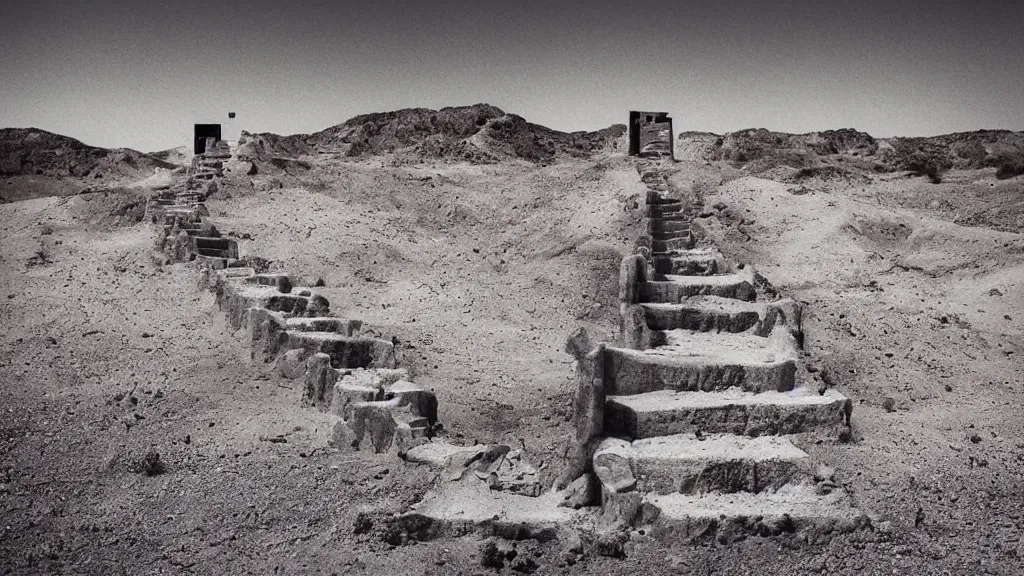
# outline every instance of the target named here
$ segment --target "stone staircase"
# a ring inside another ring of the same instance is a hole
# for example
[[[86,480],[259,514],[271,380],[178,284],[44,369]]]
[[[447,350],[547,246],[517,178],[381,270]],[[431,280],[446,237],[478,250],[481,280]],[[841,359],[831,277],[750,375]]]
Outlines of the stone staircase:
[[[854,530],[867,522],[851,505],[827,467],[816,467],[798,444],[800,439],[848,440],[852,403],[838,391],[806,386],[797,381],[801,337],[800,306],[792,300],[774,298],[766,282],[750,266],[732,266],[712,247],[695,248],[688,209],[671,195],[657,164],[642,166],[642,180],[647,184],[650,244],[624,260],[620,272],[621,340],[593,346],[579,333],[569,346],[580,360],[580,390],[576,398],[577,471],[592,472],[599,481],[604,519],[650,530],[650,534],[697,540],[713,538],[723,542],[750,534],[768,535],[805,530],[821,533]]]
[[[689,222],[700,209],[678,199],[663,173],[664,163],[640,164],[642,181],[647,183],[648,233],[635,254],[624,259],[620,271],[620,336],[614,343],[593,343],[581,328],[568,338],[565,349],[577,358],[577,386],[573,409],[575,434],[567,453],[566,469],[551,491],[534,494],[513,493],[478,481],[488,471],[487,447],[456,447],[435,441],[408,450],[406,460],[430,464],[441,471],[442,481],[407,513],[387,517],[393,532],[415,540],[473,533],[515,539],[583,538],[601,552],[604,542],[653,537],[666,542],[729,542],[751,536],[789,535],[812,542],[870,526],[867,517],[856,510],[828,467],[816,466],[802,447],[811,442],[842,442],[849,439],[852,402],[838,391],[804,385],[798,379],[802,337],[800,305],[777,297],[773,288],[749,266],[733,266],[712,246],[698,246]]]
[[[195,156],[184,185],[155,193],[147,205],[147,220],[158,226],[158,246],[168,262],[196,262],[203,268],[204,286],[215,293],[218,306],[226,315],[230,328],[246,332],[253,360],[274,364],[281,377],[304,380],[304,401],[328,414],[334,422],[329,443],[340,448],[400,452],[427,441],[437,429],[437,402],[433,393],[413,383],[408,372],[399,367],[394,342],[364,332],[362,321],[333,317],[328,300],[310,287],[298,286],[290,274],[259,272],[248,264],[259,259],[240,258],[237,240],[222,237],[210,220],[204,200],[217,189],[224,161],[232,156],[226,142],[208,142],[206,153]]]
[[[239,252],[237,241],[220,237],[203,202],[218,185],[224,150],[216,145],[194,162],[184,188],[159,192],[148,206],[152,223],[160,225],[160,246],[169,261],[197,261],[231,328],[245,331],[254,361],[273,362],[282,377],[304,379],[304,402],[325,412],[334,422],[330,443],[340,448],[396,453],[409,463],[429,465],[438,471],[436,486],[405,513],[384,512],[379,519],[396,542],[470,533],[545,540],[580,533],[593,543],[605,533],[635,533],[671,541],[730,541],[750,535],[804,534],[815,539],[868,526],[826,467],[816,466],[801,447],[812,441],[838,442],[849,439],[851,402],[838,391],[808,387],[798,381],[802,337],[799,304],[776,296],[772,287],[749,266],[731,265],[713,246],[698,246],[689,222],[699,208],[677,198],[659,163],[641,164],[641,177],[648,187],[648,235],[636,254],[624,259],[620,271],[620,335],[614,343],[594,343],[580,330],[567,340],[567,350],[577,358],[577,389],[574,400],[574,438],[567,452],[567,469],[551,491],[542,490],[538,472],[517,449],[506,445],[454,445],[437,436],[437,399],[401,369],[394,342],[365,331],[360,321],[333,316],[328,300],[286,273],[258,271]]]

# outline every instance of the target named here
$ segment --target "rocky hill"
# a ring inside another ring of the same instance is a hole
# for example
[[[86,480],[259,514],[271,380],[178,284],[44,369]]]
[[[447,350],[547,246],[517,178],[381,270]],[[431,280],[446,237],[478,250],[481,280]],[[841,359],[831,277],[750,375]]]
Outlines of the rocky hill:
[[[18,200],[42,196],[74,194],[90,188],[120,185],[152,176],[155,169],[176,169],[179,165],[130,149],[109,149],[90,146],[69,137],[34,128],[0,128],[0,199],[7,201]]]
[[[1024,173],[1024,133],[1001,130],[984,130],[931,137],[901,137],[877,139],[866,133],[850,129],[832,130],[802,134],[791,134],[758,129],[748,129],[722,135],[700,132],[684,132],[678,135],[677,158],[699,161],[726,161],[738,166],[746,166],[751,173],[762,173],[781,168],[839,174],[850,168],[864,168],[877,172],[909,171],[928,175],[949,169],[974,169],[995,167],[1002,178]]]
[[[528,122],[521,117],[487,104],[438,109],[414,108],[356,116],[343,123],[309,135],[244,134],[238,156],[252,160],[269,161],[276,157],[295,157],[317,153],[334,153],[353,158],[390,154],[409,159],[433,159],[479,163],[492,163],[514,158],[537,163],[548,163],[560,158],[585,158],[603,150],[624,144],[619,142],[626,132],[625,125],[616,125],[594,132],[562,132]]]
[[[89,146],[73,138],[33,128],[0,128],[0,176],[17,176],[36,175],[58,177],[92,178],[99,179],[108,176],[130,176],[135,177],[152,172],[153,168],[177,168],[176,164],[130,149],[111,149]]]

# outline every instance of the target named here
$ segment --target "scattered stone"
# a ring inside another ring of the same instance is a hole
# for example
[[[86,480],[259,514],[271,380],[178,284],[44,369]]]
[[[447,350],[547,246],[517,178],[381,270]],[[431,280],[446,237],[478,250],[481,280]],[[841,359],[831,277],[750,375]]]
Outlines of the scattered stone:
[[[560,506],[576,509],[587,506],[599,504],[600,492],[596,477],[589,472],[582,475],[570,484],[565,490],[565,496]]]
[[[277,279],[277,289],[280,293],[287,294],[292,291],[292,284],[288,276],[281,275]]]
[[[538,566],[536,562],[531,558],[527,556],[519,556],[513,561],[511,566],[512,570],[516,572],[529,574],[537,570]]]
[[[628,540],[628,535],[623,531],[617,529],[613,529],[599,533],[596,540],[595,545],[596,552],[602,556],[614,558],[625,558],[624,546]]]
[[[975,433],[970,436],[970,440],[973,444],[977,444],[981,442],[981,437],[976,433]]]
[[[151,448],[143,457],[135,468],[136,472],[141,473],[147,476],[154,476],[162,474],[167,471],[164,463],[160,458],[160,454]]]
[[[829,387],[836,387],[836,383],[833,376],[832,372],[827,368],[822,368],[820,374],[821,379],[824,384]]]
[[[580,559],[584,552],[584,547],[582,539],[575,530],[567,530],[558,537],[563,544],[560,554],[563,560],[570,566],[576,564]]]
[[[988,293],[989,296],[1003,296],[1003,294],[1000,290],[996,288],[992,288]]]
[[[306,371],[306,366],[307,350],[300,348],[295,348],[287,351],[279,357],[278,362],[277,369],[280,376],[287,379],[295,379],[304,376]]]
[[[480,562],[483,567],[498,570],[502,569],[505,565],[506,560],[513,560],[518,554],[514,546],[494,538],[489,538],[481,545],[480,552]]]
[[[885,397],[882,402],[882,406],[887,412],[891,413],[896,411],[895,399],[891,397]]]

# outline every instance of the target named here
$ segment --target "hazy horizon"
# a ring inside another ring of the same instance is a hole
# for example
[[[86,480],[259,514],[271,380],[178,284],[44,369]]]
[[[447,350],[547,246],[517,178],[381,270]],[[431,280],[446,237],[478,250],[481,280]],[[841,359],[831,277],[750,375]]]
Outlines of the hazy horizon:
[[[263,1],[145,5],[119,0],[83,4],[43,0],[9,7],[0,38],[0,127],[34,127],[70,136],[92,145],[153,151],[189,144],[194,121],[226,121],[229,110],[237,113],[240,127],[251,132],[311,133],[358,115],[414,107],[437,108],[487,103],[559,131],[594,130],[625,122],[628,109],[663,110],[674,116],[676,131],[724,132],[761,127],[790,133],[853,127],[878,137],[925,136],[982,129],[1024,130],[1024,40],[1019,31],[1024,2],[994,1],[972,3],[870,0],[836,6],[826,2],[632,2],[461,2],[423,1],[410,8],[389,0],[348,2],[324,7],[304,0],[286,4]]]

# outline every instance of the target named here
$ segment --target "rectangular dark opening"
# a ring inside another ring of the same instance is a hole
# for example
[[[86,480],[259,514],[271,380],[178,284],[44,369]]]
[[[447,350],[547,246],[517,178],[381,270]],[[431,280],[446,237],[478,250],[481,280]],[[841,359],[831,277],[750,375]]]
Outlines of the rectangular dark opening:
[[[221,124],[194,124],[194,153],[198,155],[206,152],[207,138],[214,138],[215,142],[221,140]]]
[[[672,131],[672,120],[666,112],[629,111],[629,154],[634,155],[674,157],[674,145]]]

